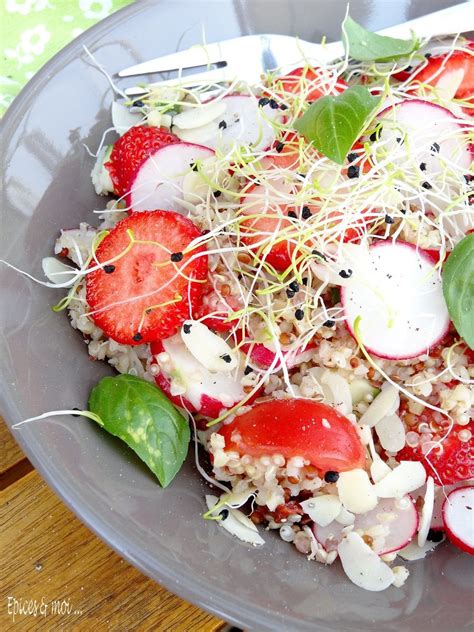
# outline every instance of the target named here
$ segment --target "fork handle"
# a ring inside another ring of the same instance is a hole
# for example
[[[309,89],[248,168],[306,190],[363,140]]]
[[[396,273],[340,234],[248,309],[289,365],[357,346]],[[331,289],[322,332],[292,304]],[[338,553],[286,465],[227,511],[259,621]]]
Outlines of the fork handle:
[[[377,32],[380,34],[400,38],[409,38],[413,30],[417,36],[424,38],[452,34],[474,30],[474,10],[471,2],[465,2],[434,13],[428,16],[423,16],[401,24],[387,28]]]

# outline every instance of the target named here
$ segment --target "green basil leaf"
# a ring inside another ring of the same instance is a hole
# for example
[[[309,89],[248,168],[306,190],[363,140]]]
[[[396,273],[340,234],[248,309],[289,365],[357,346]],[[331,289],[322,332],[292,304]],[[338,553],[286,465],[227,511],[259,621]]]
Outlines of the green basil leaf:
[[[367,88],[360,86],[353,86],[336,96],[324,96],[315,101],[297,121],[294,125],[295,129],[305,137],[308,141],[312,142],[319,151],[335,162],[342,165],[350,149],[361,133],[368,121],[369,116],[380,102],[380,97],[372,96]]]
[[[89,410],[99,416],[103,422],[105,430],[123,440],[147,465],[157,477],[161,485],[165,487],[170,483],[179,470],[186,457],[190,438],[189,424],[157,386],[135,376],[123,374],[118,376],[104,378],[92,389],[89,400]]]
[[[346,53],[353,59],[360,61],[386,61],[395,60],[401,57],[407,56],[419,48],[419,42],[414,34],[411,40],[405,40],[379,35],[366,30],[366,29],[355,21],[348,15],[345,19],[342,25],[342,39]]]
[[[474,232],[465,237],[457,244],[444,264],[442,276],[443,286],[443,291],[449,314],[457,331],[470,348],[474,350]]]

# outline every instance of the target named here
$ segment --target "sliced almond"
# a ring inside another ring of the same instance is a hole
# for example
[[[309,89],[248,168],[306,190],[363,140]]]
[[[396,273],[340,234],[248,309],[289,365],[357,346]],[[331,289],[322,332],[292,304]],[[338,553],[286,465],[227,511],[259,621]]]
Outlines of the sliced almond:
[[[402,449],[405,444],[405,428],[401,420],[398,415],[392,414],[384,417],[374,426],[381,445],[384,449],[390,452],[395,453]]]
[[[398,410],[400,403],[399,390],[393,385],[388,382],[385,382],[382,387],[381,391],[370,405],[366,411],[361,417],[359,421],[360,425],[368,425],[369,427],[373,427],[386,416],[394,414]]]
[[[344,570],[349,579],[358,586],[366,590],[373,591],[380,591],[389,587],[393,582],[395,577],[390,567],[384,562],[380,558],[364,541],[356,532],[350,532],[343,539],[338,546],[337,550]]]
[[[251,544],[255,546],[263,545],[265,542],[258,532],[257,528],[251,520],[240,511],[236,509],[226,508],[219,506],[215,511],[211,511],[211,515],[216,516],[220,514],[224,509],[228,512],[225,518],[213,521],[221,527],[240,540]],[[220,501],[216,496],[210,495],[206,495],[206,505],[210,511]]]
[[[344,507],[349,511],[356,514],[365,513],[375,508],[377,504],[377,496],[374,485],[370,481],[367,473],[361,469],[355,469],[350,471],[340,473],[337,483],[336,483],[340,499]]]
[[[382,498],[400,498],[424,485],[426,478],[426,472],[422,464],[416,461],[403,461],[381,480],[375,484],[375,491],[378,496]]]
[[[335,495],[325,494],[314,498],[309,499],[300,503],[301,506],[306,514],[315,522],[321,526],[327,526],[338,516],[342,508],[341,501]]]

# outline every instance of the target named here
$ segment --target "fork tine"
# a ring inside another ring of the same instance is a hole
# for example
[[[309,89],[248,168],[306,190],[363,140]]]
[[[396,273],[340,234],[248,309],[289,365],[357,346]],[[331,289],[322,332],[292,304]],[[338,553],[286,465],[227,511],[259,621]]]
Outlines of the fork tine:
[[[153,91],[154,88],[164,87],[169,86],[186,88],[209,82],[218,83],[233,79],[230,75],[227,67],[225,67],[199,73],[192,74],[186,76],[149,84],[145,87],[141,87],[137,86],[125,89],[125,94],[132,97],[145,94]]]
[[[220,43],[203,46],[194,46],[186,50],[151,60],[123,69],[117,73],[119,77],[123,77],[167,71],[212,64],[224,61],[221,50]]]

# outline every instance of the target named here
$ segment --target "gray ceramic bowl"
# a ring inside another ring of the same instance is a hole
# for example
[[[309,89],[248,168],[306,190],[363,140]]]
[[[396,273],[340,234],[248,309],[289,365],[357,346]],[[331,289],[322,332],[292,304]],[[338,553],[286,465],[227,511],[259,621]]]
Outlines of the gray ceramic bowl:
[[[202,520],[204,487],[190,459],[170,488],[164,491],[128,449],[83,418],[62,417],[26,425],[14,435],[36,468],[83,522],[126,559],[172,591],[223,618],[253,630],[379,631],[467,629],[471,613],[469,557],[444,544],[430,560],[410,564],[411,575],[405,587],[380,593],[367,593],[350,584],[336,566],[329,568],[307,562],[289,546],[267,533],[267,545],[255,551]],[[2,144],[6,153],[2,204],[1,257],[41,278],[41,258],[51,252],[58,228],[78,225],[81,220],[93,221],[92,208],[102,208],[105,202],[94,195],[88,176],[93,162],[86,152],[83,143],[94,149],[108,123],[112,94],[104,77],[91,64],[81,46],[86,45],[109,71],[193,44],[201,39],[201,27],[204,23],[208,41],[261,32],[297,34],[306,39],[319,40],[323,32],[336,39],[346,3],[328,0],[200,1],[168,0],[136,3],[85,33],[46,65],[12,105],[3,121]],[[0,265],[1,307],[2,412],[9,424],[49,410],[86,406],[89,389],[109,368],[89,361],[81,338],[69,325],[65,314],[53,314],[49,307],[58,300],[59,291],[44,289]],[[371,28],[380,28],[452,4],[441,0],[411,1],[353,2],[353,15]]]

